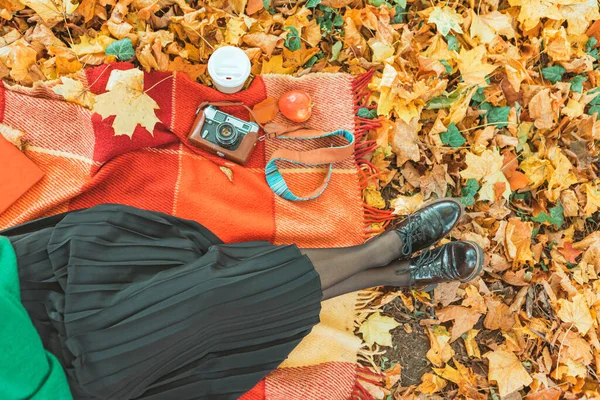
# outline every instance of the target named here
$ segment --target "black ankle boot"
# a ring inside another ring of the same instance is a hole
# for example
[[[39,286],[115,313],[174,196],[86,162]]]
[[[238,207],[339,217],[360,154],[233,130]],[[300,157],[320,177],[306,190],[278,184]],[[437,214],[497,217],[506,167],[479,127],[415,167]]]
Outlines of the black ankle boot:
[[[445,198],[433,202],[428,204],[399,223],[394,229],[402,239],[401,260],[407,259],[415,252],[429,248],[445,236],[456,226],[463,214],[463,209],[461,203],[455,199]]]
[[[431,250],[425,250],[420,256],[412,258],[409,264],[409,268],[396,271],[398,275],[406,273],[411,273],[411,286],[421,287],[426,286],[428,291],[432,289],[439,283],[444,282],[456,281],[467,282],[473,280],[480,274],[483,268],[484,254],[480,246],[473,242],[469,241],[458,241],[449,243]]]

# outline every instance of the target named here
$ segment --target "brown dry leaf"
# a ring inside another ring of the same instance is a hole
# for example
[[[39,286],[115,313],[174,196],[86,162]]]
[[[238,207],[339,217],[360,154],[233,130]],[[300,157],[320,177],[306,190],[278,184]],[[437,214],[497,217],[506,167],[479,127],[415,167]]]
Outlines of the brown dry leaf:
[[[533,229],[533,224],[530,222],[523,222],[520,218],[513,217],[508,220],[506,231],[505,247],[508,257],[513,260],[513,265],[520,265],[533,262],[531,247],[531,237]]]
[[[558,301],[560,308],[557,313],[558,317],[564,322],[573,324],[582,335],[585,335],[593,325],[594,321],[592,317],[586,301],[582,294],[577,294],[569,301],[565,299],[559,299]]]
[[[482,314],[474,309],[461,306],[452,305],[444,308],[436,312],[436,314],[440,322],[446,322],[452,320],[454,321],[451,331],[452,335],[451,336],[450,342],[453,342],[465,333],[472,329],[478,321]]]
[[[260,48],[267,57],[271,56],[276,47],[284,41],[280,37],[262,32],[257,33],[250,33],[245,35],[242,39],[244,43],[250,46]]]
[[[264,8],[264,4],[263,0],[248,0],[248,2],[246,8],[246,14],[251,15],[263,9]]]
[[[444,326],[439,326],[439,325],[432,328],[427,328],[427,332],[430,340],[430,348],[427,353],[427,357],[435,366],[441,366],[453,357],[455,353],[451,346],[449,345],[450,335]]]
[[[385,388],[390,389],[401,379],[402,366],[399,364],[395,364],[394,366],[384,371],[384,376]]]
[[[489,366],[488,379],[497,382],[500,395],[503,397],[530,385],[533,380],[514,353],[500,349],[487,353],[483,356],[489,360]]]
[[[485,299],[488,311],[484,320],[484,328],[492,330],[500,329],[503,331],[508,331],[516,324],[515,318],[509,307],[500,300],[492,297],[486,297]]]
[[[458,292],[458,289],[462,282],[456,281],[451,282],[442,282],[435,288],[434,293],[434,297],[435,301],[441,303],[444,307],[461,298]]]
[[[552,101],[550,97],[550,89],[546,88],[539,91],[530,101],[528,107],[530,116],[534,121],[534,125],[539,129],[549,129],[553,127],[555,118],[556,117],[554,109],[552,106]]]
[[[160,122],[156,115],[154,110],[159,108],[158,104],[149,96],[143,90],[144,86],[143,84],[144,76],[143,72],[137,69],[125,70],[127,71],[114,70],[111,72],[109,80],[106,87],[107,92],[96,96],[96,101],[93,107],[93,111],[99,114],[104,118],[111,116],[116,116],[113,125],[115,136],[122,135],[126,135],[131,138],[135,129],[138,124],[147,129],[152,136],[154,128],[156,123]]]
[[[186,73],[192,80],[196,80],[205,73],[207,68],[206,64],[193,64],[186,61],[181,57],[177,57],[169,63],[168,71],[176,71]]]
[[[279,112],[278,99],[271,97],[267,97],[266,99],[256,104],[253,108],[253,115],[256,119],[258,123],[265,124],[273,120]]]

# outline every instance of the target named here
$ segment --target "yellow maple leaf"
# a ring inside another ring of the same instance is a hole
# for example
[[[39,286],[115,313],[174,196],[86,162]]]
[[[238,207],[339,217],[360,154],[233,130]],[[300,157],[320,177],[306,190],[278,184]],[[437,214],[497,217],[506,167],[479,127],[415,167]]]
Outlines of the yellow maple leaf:
[[[417,388],[421,393],[428,394],[433,394],[440,391],[446,387],[447,383],[443,378],[436,375],[429,373],[425,373],[422,377],[422,382]]]
[[[32,9],[48,24],[55,24],[65,20],[66,16],[73,13],[79,5],[78,3],[73,4],[70,0],[21,0],[22,3]]]
[[[591,217],[594,213],[600,209],[600,191],[597,186],[594,186],[587,182],[584,186],[586,194],[586,204],[584,210],[586,217]]]
[[[0,46],[0,61],[10,69],[10,77],[19,83],[26,85],[34,83],[29,69],[36,64],[37,57],[37,53],[33,47],[23,39],[20,39],[8,46]]]
[[[540,186],[545,182],[550,179],[554,171],[554,168],[549,160],[541,159],[536,153],[521,162],[520,167],[524,172],[528,180],[529,186],[534,189]]]
[[[486,150],[479,156],[469,152],[466,155],[466,160],[467,168],[459,173],[465,179],[475,179],[482,182],[479,192],[480,200],[495,201],[496,197],[494,187],[497,183],[504,184],[504,189],[501,196],[508,199],[511,192],[509,183],[502,171],[503,161],[503,157],[499,152],[497,148]]]
[[[415,212],[421,208],[424,204],[424,198],[422,192],[420,192],[413,196],[407,196],[399,195],[394,199],[390,201],[391,205],[394,209],[393,214],[396,215],[409,215]]]
[[[263,61],[261,72],[262,75],[271,73],[278,74],[289,74],[293,73],[295,68],[283,68],[283,58],[280,54],[272,57],[267,61]]]
[[[594,321],[592,317],[586,301],[582,294],[577,294],[569,301],[565,299],[559,299],[558,301],[560,308],[557,313],[558,317],[563,321],[574,325],[582,335],[585,335],[593,325]]]
[[[438,366],[442,365],[453,357],[455,353],[449,343],[451,337],[446,328],[440,324],[430,329],[426,329],[430,340],[430,348],[425,356],[435,365]]]
[[[464,337],[465,346],[467,353],[470,357],[479,358],[481,357],[480,350],[476,341],[475,338],[480,331],[476,329],[471,329],[466,333],[466,337]]]
[[[470,28],[470,35],[473,37],[478,37],[482,43],[490,43],[496,36],[498,34],[505,36],[509,39],[515,37],[515,32],[511,24],[511,17],[498,11],[494,11],[484,15],[478,15],[474,10],[470,10],[472,19],[472,22]]]
[[[361,326],[359,331],[363,336],[364,341],[370,345],[374,345],[376,343],[383,346],[392,346],[392,337],[389,331],[401,325],[393,318],[384,316],[377,312],[371,315]]]
[[[449,34],[450,30],[453,30],[458,33],[463,33],[461,26],[463,21],[463,17],[459,14],[452,8],[447,6],[442,7],[434,7],[430,14],[427,22],[436,24],[437,29],[441,34],[445,36]]]
[[[135,129],[138,124],[145,128],[153,135],[153,130],[156,123],[160,122],[156,116],[154,110],[159,108],[158,104],[149,96],[143,90],[143,80],[144,76],[142,71],[137,69],[125,70],[127,71],[113,70],[106,87],[107,92],[96,96],[96,102],[93,107],[93,111],[99,114],[104,118],[111,116],[116,116],[113,125],[115,136],[122,135],[126,135],[131,138]]]
[[[530,385],[533,381],[530,376],[514,353],[502,349],[498,349],[484,355],[489,361],[488,379],[497,382],[499,390],[500,396],[503,397]]]
[[[52,89],[55,93],[64,97],[66,101],[81,105],[82,106],[91,109],[95,102],[95,94],[89,91],[89,89],[84,87],[81,81],[66,77],[62,77],[61,80],[62,83],[53,87]]]
[[[561,192],[577,182],[578,180],[574,173],[572,172],[574,168],[570,161],[562,152],[559,147],[553,147],[548,150],[547,156],[554,168],[554,171],[548,181],[548,189],[547,196],[549,201],[554,202],[559,198]]]
[[[486,86],[486,82],[485,80],[486,76],[496,69],[496,66],[483,62],[483,58],[487,52],[485,46],[481,45],[467,51],[462,47],[458,59],[458,67],[462,75],[464,84],[469,85]]]

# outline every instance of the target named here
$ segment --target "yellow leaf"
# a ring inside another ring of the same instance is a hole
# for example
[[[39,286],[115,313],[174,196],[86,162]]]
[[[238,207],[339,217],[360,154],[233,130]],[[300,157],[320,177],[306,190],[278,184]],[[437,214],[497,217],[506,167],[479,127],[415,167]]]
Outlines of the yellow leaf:
[[[302,38],[312,47],[317,47],[320,42],[322,38],[322,34],[320,25],[316,23],[316,19],[311,19],[308,26],[306,26],[302,33]]]
[[[594,186],[587,182],[584,186],[586,194],[586,204],[584,210],[586,217],[591,217],[594,213],[600,209],[600,191],[597,186]]]
[[[66,77],[62,77],[61,80],[62,84],[56,85],[52,89],[55,93],[64,97],[66,101],[78,104],[89,109],[91,109],[95,102],[95,94],[89,91],[89,89],[84,87],[81,81]]]
[[[432,368],[435,373],[441,377],[454,383],[457,384],[461,383],[463,379],[460,372],[456,369],[447,364],[442,368]]]
[[[532,379],[514,353],[506,351],[502,349],[498,349],[483,356],[489,359],[489,366],[488,379],[497,382],[500,396],[503,397],[530,385],[533,381]]]
[[[137,69],[125,70],[127,71],[113,70],[106,87],[107,92],[96,96],[96,102],[93,107],[93,111],[99,114],[104,118],[111,116],[116,116],[113,125],[115,136],[122,135],[126,135],[131,138],[135,129],[138,124],[147,129],[152,136],[155,124],[159,122],[154,110],[159,108],[158,104],[149,96],[143,90],[143,81],[144,75],[142,71]]]
[[[108,45],[115,41],[115,40],[105,35],[99,35],[94,38],[90,38],[87,34],[80,37],[80,43],[71,45],[72,50],[79,56],[98,53],[104,53]]]
[[[567,37],[566,31],[563,26],[559,29],[544,29],[542,36],[544,40],[547,53],[554,61],[569,61],[571,58],[572,46]]]
[[[371,38],[368,42],[368,44],[371,49],[373,53],[372,60],[374,62],[382,62],[386,60],[394,55],[394,47],[390,44],[374,39],[376,38]]]
[[[577,328],[581,335],[585,335],[593,325],[594,321],[592,317],[586,301],[582,294],[573,295],[572,302],[565,299],[559,299],[558,301],[560,308],[557,314],[562,321],[573,324]]]
[[[390,201],[391,205],[394,209],[393,214],[396,215],[409,215],[420,209],[424,204],[424,199],[423,194],[420,192],[413,196],[405,196],[401,195]]]
[[[501,196],[507,199],[510,197],[510,185],[502,171],[503,163],[503,156],[499,152],[497,148],[493,150],[486,150],[479,156],[470,152],[466,154],[466,159],[467,169],[460,172],[461,176],[465,179],[475,179],[482,182],[479,192],[480,200],[495,201],[496,197],[494,186],[498,183],[506,184]]]
[[[479,37],[482,43],[490,43],[496,36],[498,34],[505,36],[510,39],[514,37],[515,33],[511,23],[511,17],[498,11],[494,11],[484,15],[478,15],[475,11],[471,9],[472,22],[470,28],[470,33],[472,37]]]
[[[267,74],[271,73],[280,74],[290,74],[294,72],[295,68],[283,68],[283,57],[280,55],[272,56],[272,57],[267,61],[263,61],[261,72],[261,74]]]
[[[443,379],[437,376],[430,373],[425,373],[422,377],[422,382],[417,388],[421,393],[428,394],[433,394],[438,392],[445,388],[447,382]]]
[[[509,219],[506,227],[505,238],[505,247],[508,257],[513,259],[513,265],[519,265],[533,262],[531,247],[531,237],[533,229],[533,224],[530,222],[523,222],[520,218],[514,217]]]
[[[560,196],[561,192],[579,181],[572,171],[573,170],[573,166],[569,160],[558,147],[552,147],[548,152],[548,158],[554,167],[554,171],[550,177],[548,183],[547,199],[554,203]]]
[[[359,331],[363,336],[364,341],[370,345],[374,345],[376,343],[383,346],[392,346],[392,337],[389,331],[399,326],[400,324],[390,317],[384,316],[377,312],[371,315],[361,326]]]
[[[83,66],[79,60],[75,59],[73,60],[69,60],[63,57],[56,57],[56,70],[59,75],[64,75],[74,73],[80,70]]]
[[[295,69],[301,67],[311,58],[321,50],[317,47],[311,48],[307,48],[303,42],[301,48],[295,51],[291,51],[286,48],[283,49],[284,63],[283,62],[284,67],[289,67]]]
[[[461,26],[463,20],[462,16],[457,13],[454,9],[447,6],[442,7],[434,7],[434,8],[429,17],[427,23],[435,23],[438,31],[444,36],[448,35],[451,29],[458,33],[463,33]]]
[[[419,161],[421,157],[419,146],[420,141],[417,134],[417,128],[418,121],[415,117],[410,123],[410,124],[399,118],[395,121],[394,137],[392,143],[392,148],[397,157],[397,164],[400,168],[407,160]]]
[[[486,50],[485,46],[481,45],[468,51],[463,48],[461,48],[460,54],[458,60],[458,67],[462,75],[464,84],[469,85],[486,86],[485,77],[497,68],[494,66],[483,62],[483,58],[486,54]]]
[[[470,329],[466,334],[465,339],[464,337],[465,346],[467,353],[470,357],[481,358],[480,350],[476,341],[475,338],[480,331],[476,329]]]
[[[79,5],[78,3],[74,4],[69,0],[21,0],[22,3],[32,9],[48,24],[53,24],[64,21],[67,14],[71,14],[76,10]]]
[[[382,197],[380,191],[376,187],[372,185],[368,185],[363,191],[363,195],[365,203],[370,206],[380,209],[384,209],[386,205],[385,201]]]
[[[9,46],[4,46],[0,47],[0,61],[10,68],[10,77],[19,83],[27,85],[33,83],[33,79],[30,73],[30,68],[36,64],[37,54],[34,48],[25,41],[21,39],[13,43]]]
[[[440,322],[454,321],[451,332],[450,342],[453,342],[463,334],[471,330],[478,321],[482,314],[473,309],[468,308],[456,305],[450,305],[438,311],[437,315]]]
[[[440,325],[437,325],[432,328],[426,329],[430,340],[430,348],[425,356],[436,366],[440,366],[442,365],[453,357],[455,353],[449,343],[451,337],[446,328]]]
[[[534,189],[540,186],[545,182],[550,179],[554,171],[554,168],[549,160],[541,159],[538,155],[534,154],[521,162],[520,167],[524,172],[528,180],[530,187]]]
[[[230,182],[233,182],[233,172],[230,168],[223,166],[219,166],[220,170],[226,175]]]
[[[226,43],[234,46],[238,45],[241,38],[246,33],[248,28],[243,18],[239,17],[235,17],[230,19],[227,23],[227,28],[225,34],[225,39]]]

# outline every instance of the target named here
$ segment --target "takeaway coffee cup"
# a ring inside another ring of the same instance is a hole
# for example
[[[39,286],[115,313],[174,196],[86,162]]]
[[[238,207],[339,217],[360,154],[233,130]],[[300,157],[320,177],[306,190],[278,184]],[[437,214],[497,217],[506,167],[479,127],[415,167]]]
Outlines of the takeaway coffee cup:
[[[215,86],[220,92],[228,94],[235,93],[241,90],[246,80],[250,76],[251,65],[250,61],[244,51],[236,47],[230,46],[225,46],[217,49],[210,57],[208,63],[208,72]]]

